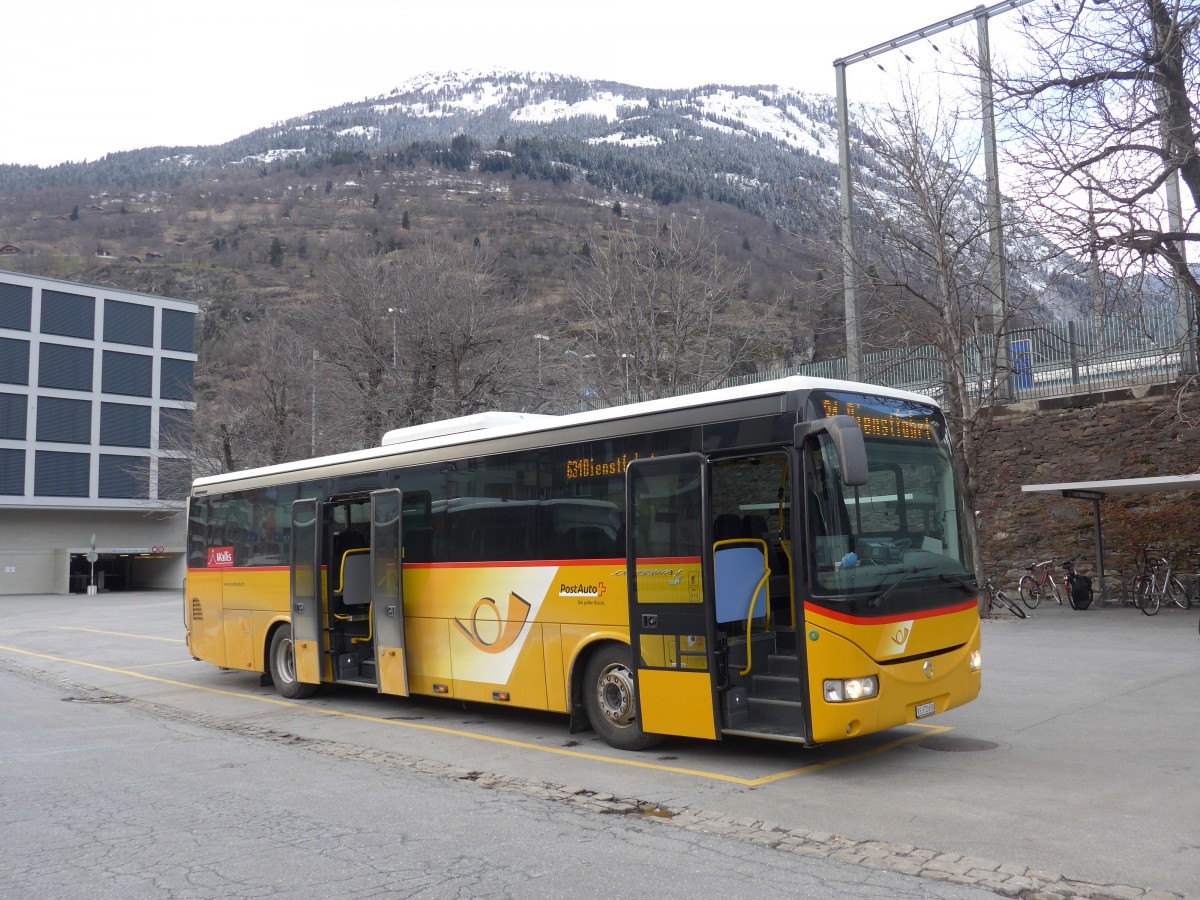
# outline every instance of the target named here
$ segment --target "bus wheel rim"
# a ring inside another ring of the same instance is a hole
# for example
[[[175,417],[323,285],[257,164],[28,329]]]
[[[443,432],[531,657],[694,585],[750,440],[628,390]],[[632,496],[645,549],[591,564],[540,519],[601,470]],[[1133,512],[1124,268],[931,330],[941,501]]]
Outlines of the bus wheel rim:
[[[628,728],[635,719],[634,686],[630,670],[623,665],[613,664],[604,669],[597,681],[596,688],[599,709],[609,723],[616,727]]]
[[[276,661],[282,681],[289,683],[295,681],[295,665],[293,643],[290,638],[285,638],[280,643]]]

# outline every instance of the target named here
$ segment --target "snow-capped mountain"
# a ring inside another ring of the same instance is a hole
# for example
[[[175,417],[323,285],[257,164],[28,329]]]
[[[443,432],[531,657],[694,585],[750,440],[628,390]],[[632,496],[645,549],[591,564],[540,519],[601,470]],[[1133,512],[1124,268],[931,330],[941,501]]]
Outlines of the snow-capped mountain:
[[[836,111],[833,97],[765,85],[707,85],[689,89],[665,90],[535,72],[492,71],[426,74],[405,81],[388,93],[274,123],[221,146],[149,149],[111,154],[96,162],[43,169],[0,165],[0,191],[35,186],[136,182],[143,187],[168,187],[183,175],[221,167],[310,168],[373,158],[410,166],[421,159],[452,169],[520,175],[563,183],[578,182],[664,204],[697,199],[729,204],[794,233],[832,245],[837,233],[838,184]],[[851,139],[856,177],[875,198],[895,190],[893,179],[873,151],[881,138],[852,128]]]

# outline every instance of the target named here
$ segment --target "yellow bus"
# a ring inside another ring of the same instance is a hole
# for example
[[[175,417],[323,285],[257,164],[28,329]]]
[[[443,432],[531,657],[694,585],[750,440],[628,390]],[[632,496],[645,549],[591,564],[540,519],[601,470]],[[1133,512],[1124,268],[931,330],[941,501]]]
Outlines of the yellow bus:
[[[590,728],[615,748],[639,751],[668,735],[712,739],[741,734],[811,746],[904,725],[971,701],[981,688],[978,594],[943,415],[928,396],[848,382],[792,376],[763,383],[562,416],[488,413],[389,432],[377,448],[196,479],[190,499],[185,622],[190,653],[217,666],[264,674],[286,698],[307,698],[323,684],[360,685],[391,696],[421,695],[566,713],[573,732]]]

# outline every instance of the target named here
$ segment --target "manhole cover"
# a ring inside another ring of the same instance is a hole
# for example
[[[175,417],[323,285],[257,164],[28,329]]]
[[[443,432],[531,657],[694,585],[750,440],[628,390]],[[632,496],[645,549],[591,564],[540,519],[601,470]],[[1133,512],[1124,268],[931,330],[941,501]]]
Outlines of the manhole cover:
[[[919,742],[919,746],[932,750],[954,752],[969,752],[996,749],[998,745],[993,742],[968,738],[941,736],[935,736]]]

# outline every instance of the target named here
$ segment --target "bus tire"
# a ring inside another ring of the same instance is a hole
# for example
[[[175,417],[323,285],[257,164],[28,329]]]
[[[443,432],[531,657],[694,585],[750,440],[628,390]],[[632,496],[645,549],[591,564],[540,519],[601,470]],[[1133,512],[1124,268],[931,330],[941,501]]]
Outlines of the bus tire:
[[[268,655],[270,675],[275,688],[280,695],[289,699],[302,699],[313,696],[318,691],[318,686],[297,681],[291,624],[283,624],[276,629],[272,636]]]
[[[630,751],[647,749],[662,741],[662,736],[644,733],[638,721],[634,676],[631,665],[631,650],[627,645],[609,642],[599,647],[590,657],[585,668],[583,691],[587,715],[594,731],[613,748]]]

